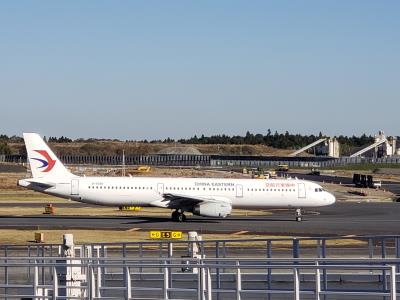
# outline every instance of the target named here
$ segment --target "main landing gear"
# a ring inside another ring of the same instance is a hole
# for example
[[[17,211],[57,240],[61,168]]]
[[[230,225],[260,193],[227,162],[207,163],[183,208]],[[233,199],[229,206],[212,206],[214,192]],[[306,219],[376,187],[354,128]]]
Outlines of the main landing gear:
[[[301,222],[302,220],[302,213],[300,208],[298,208],[295,213],[296,219],[297,222]]]
[[[171,216],[172,220],[172,221],[177,222],[182,222],[186,221],[186,217],[184,213],[180,210],[176,210],[174,211],[173,211]]]

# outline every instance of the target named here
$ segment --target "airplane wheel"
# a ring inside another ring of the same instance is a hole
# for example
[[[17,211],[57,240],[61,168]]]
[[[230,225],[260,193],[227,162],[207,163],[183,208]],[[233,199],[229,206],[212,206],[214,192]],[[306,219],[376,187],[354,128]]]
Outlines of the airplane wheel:
[[[182,213],[178,213],[177,218],[177,222],[182,222],[186,221],[186,216]]]
[[[296,217],[296,220],[297,222],[301,222],[302,220],[302,213],[301,209],[296,209],[296,215],[295,213]]]
[[[172,211],[171,217],[172,221],[177,222],[178,221],[178,217],[179,213],[178,211],[174,211],[173,213]]]
[[[186,221],[186,216],[182,213],[178,211],[174,211],[171,216],[173,221],[176,222],[182,222]]]

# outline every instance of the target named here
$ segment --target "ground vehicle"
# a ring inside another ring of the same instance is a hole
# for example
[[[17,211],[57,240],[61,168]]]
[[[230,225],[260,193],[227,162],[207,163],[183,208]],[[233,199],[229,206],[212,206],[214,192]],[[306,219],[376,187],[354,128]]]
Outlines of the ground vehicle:
[[[309,174],[310,175],[314,175],[319,176],[320,174],[320,170],[317,168],[312,168]]]
[[[367,188],[381,188],[382,184],[381,181],[377,180],[374,180],[372,175],[357,174],[353,174],[353,183],[354,183],[356,187]]]
[[[288,164],[279,164],[276,170],[277,171],[281,171],[285,172],[289,171],[289,167]]]
[[[382,187],[382,182],[379,180],[373,180],[372,184],[374,188],[379,189]]]
[[[277,178],[277,175],[275,170],[269,170],[265,173],[270,177],[268,178]]]

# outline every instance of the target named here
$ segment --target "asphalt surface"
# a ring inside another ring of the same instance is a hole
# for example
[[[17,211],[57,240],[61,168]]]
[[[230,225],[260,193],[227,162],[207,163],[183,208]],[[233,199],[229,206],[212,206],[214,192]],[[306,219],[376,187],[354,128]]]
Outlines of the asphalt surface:
[[[193,230],[204,233],[231,233],[241,231],[247,231],[254,233],[292,235],[293,234],[318,236],[351,235],[355,234],[362,235],[400,234],[400,203],[389,202],[383,203],[353,203],[338,203],[329,207],[306,211],[303,222],[295,222],[293,211],[284,210],[274,211],[272,215],[248,217],[244,216],[221,219],[205,218],[188,215],[188,222],[180,223],[171,222],[170,217],[138,216],[78,216],[44,215],[16,216],[0,215],[0,228],[29,229],[98,229],[127,230],[135,228],[146,230],[181,230],[188,231]],[[78,209],[78,204],[71,204]]]
[[[294,211],[290,210],[277,210],[264,216],[238,217],[234,216],[223,219],[204,218],[187,214],[188,218],[187,222],[181,223],[172,222],[169,216],[82,216],[42,215],[16,216],[2,215],[0,210],[0,228],[31,229],[37,230],[42,229],[96,229],[127,230],[135,228],[143,230],[181,230],[188,231],[193,230],[204,233],[232,233],[242,231],[247,231],[251,233],[285,235],[329,236],[342,235],[395,235],[400,234],[400,203],[393,202],[373,203],[338,202],[335,205],[306,211],[303,222],[295,222]],[[344,177],[307,175],[298,173],[289,173],[289,175],[308,180],[347,184],[352,184],[352,179]],[[400,196],[400,183],[385,181],[382,187]],[[92,207],[90,205],[72,202],[55,205],[61,207],[69,207],[78,209],[82,207]],[[12,203],[1,203],[0,207],[13,206],[21,206],[21,203],[16,202]],[[45,204],[32,203],[27,205],[34,208]]]

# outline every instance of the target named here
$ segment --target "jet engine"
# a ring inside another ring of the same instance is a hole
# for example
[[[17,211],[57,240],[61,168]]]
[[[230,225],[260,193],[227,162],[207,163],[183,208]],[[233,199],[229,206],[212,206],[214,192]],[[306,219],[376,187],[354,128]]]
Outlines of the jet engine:
[[[195,206],[194,206],[192,211],[195,215],[207,217],[220,217],[224,218],[230,214],[232,210],[232,207],[230,203],[222,202],[214,203],[216,202],[205,202],[207,203],[202,203]]]

